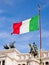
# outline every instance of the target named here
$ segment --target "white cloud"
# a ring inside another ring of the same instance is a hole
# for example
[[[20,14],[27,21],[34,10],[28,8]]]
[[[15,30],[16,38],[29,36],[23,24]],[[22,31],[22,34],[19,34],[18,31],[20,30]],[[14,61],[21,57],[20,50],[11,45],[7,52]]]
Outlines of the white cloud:
[[[11,5],[13,4],[14,0],[0,0],[0,4],[4,4]]]
[[[22,45],[23,44],[19,45],[18,45],[20,52],[27,53],[25,52],[29,52],[29,45],[28,44]],[[17,45],[16,44],[16,46],[17,46]]]
[[[9,36],[8,34],[4,32],[0,32],[0,38],[5,38]]]
[[[6,4],[11,5],[13,4],[13,0],[4,0],[5,5]]]
[[[43,30],[41,34],[42,34],[42,38],[49,38],[49,31],[45,31]],[[39,33],[37,36],[38,37],[40,37]]]
[[[4,27],[4,25],[11,22],[12,25],[15,20],[16,22],[16,19],[14,18],[2,17],[0,17],[0,27]]]
[[[28,33],[24,34],[21,34],[23,35],[19,36],[20,41],[23,41],[21,40],[25,41],[30,40],[32,38],[33,34],[31,35]]]
[[[44,8],[49,6],[49,3],[48,3],[42,7],[44,7]]]
[[[1,22],[5,20],[7,18],[5,17],[0,17],[0,20]]]
[[[26,0],[0,0],[0,4],[5,4],[10,6],[21,3],[25,1]]]
[[[47,2],[47,3],[43,5],[43,8],[49,7],[49,2]]]
[[[5,24],[4,23],[6,22],[7,18],[5,17],[0,17],[0,29],[2,26],[3,28]]]
[[[7,42],[15,41],[16,39],[16,37],[15,37],[9,33],[5,32],[0,32],[0,40],[2,40],[4,42],[8,41]]]
[[[0,9],[0,13],[4,13],[4,11]]]

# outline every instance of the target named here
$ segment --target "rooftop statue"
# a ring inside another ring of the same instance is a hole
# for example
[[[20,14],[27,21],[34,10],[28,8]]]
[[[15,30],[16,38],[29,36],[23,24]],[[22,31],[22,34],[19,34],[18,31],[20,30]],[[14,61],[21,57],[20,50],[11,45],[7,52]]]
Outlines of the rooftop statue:
[[[5,50],[6,49],[15,48],[14,44],[15,42],[16,41],[12,42],[9,44],[9,46],[6,44],[3,46]]]
[[[4,49],[9,49],[8,45],[6,44],[2,47],[4,47]]]
[[[38,56],[38,49],[36,43],[35,45],[35,41],[33,44],[29,44],[30,50],[30,52],[29,53],[35,57],[36,56]]]
[[[10,48],[15,48],[14,44],[15,42],[16,41],[12,42],[9,44]]]

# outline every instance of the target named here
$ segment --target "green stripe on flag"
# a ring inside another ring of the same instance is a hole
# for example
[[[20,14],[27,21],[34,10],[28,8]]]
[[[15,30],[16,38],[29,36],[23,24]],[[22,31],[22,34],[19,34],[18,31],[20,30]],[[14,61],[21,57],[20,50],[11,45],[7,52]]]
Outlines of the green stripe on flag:
[[[39,28],[39,15],[36,16],[32,18],[31,18],[29,26],[29,31],[32,31],[40,29]]]

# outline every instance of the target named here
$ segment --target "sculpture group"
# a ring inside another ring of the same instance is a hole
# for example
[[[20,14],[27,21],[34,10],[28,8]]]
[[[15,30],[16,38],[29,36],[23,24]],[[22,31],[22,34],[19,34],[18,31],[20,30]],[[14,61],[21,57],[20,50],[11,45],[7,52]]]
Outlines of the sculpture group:
[[[35,45],[35,41],[33,44],[29,44],[30,50],[30,52],[29,52],[32,56],[36,57],[37,56],[38,58],[38,49],[36,43]],[[15,42],[16,41],[12,42],[11,42],[9,46],[6,44],[4,45],[4,49],[15,48],[14,44]]]
[[[15,42],[16,41],[12,42],[9,44],[9,47],[6,43],[3,47],[5,48],[3,49],[15,48],[14,44]]]
[[[30,52],[29,53],[35,57],[37,56],[38,58],[38,49],[36,43],[35,45],[35,41],[33,44],[29,44],[30,50]]]

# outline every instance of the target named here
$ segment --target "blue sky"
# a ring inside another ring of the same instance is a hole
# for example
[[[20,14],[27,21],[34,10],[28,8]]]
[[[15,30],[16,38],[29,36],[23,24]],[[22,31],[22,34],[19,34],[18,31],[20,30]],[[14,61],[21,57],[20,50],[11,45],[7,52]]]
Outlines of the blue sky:
[[[41,15],[42,29],[42,49],[45,50],[49,50],[49,0],[0,0],[0,50],[1,50],[5,49],[3,47],[3,45],[7,44],[10,45],[8,44],[14,41],[17,43],[15,43],[16,49],[17,49],[21,52],[25,52],[23,53],[29,52],[29,48],[30,50],[29,45],[29,44],[35,42],[37,45],[39,50],[40,46],[40,39],[39,30],[37,31],[35,31],[27,33],[20,35],[11,35],[11,33],[13,30],[12,26],[13,24],[13,23],[25,20],[26,19],[33,17],[38,14],[38,4],[42,5],[41,6]]]

